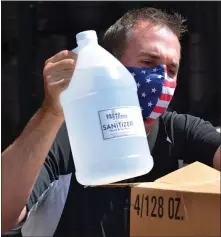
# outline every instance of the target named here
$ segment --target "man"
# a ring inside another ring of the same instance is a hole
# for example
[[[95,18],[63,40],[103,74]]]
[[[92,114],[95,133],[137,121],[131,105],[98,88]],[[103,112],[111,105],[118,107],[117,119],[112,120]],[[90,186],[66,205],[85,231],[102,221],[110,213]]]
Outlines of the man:
[[[107,236],[121,236],[128,231],[128,190],[123,188],[101,188],[84,187],[76,182],[74,165],[63,117],[63,112],[59,100],[60,93],[68,86],[75,67],[76,55],[69,51],[62,51],[46,61],[44,71],[44,79],[45,97],[43,105],[30,121],[20,136],[2,155],[2,225],[3,231],[8,231],[20,225],[24,236]],[[154,84],[158,81],[154,79],[159,77],[158,71],[163,72],[165,76],[163,80],[169,87],[176,82],[180,59],[180,48],[179,38],[183,30],[183,19],[177,14],[169,15],[159,10],[151,8],[146,8],[128,12],[106,31],[104,38],[104,46],[114,55],[131,71],[150,73]],[[179,115],[174,112],[163,112],[162,107],[157,113],[150,110],[144,95],[154,93],[147,91],[149,80],[144,82],[144,77],[135,77],[139,88],[139,80],[143,81],[144,91],[138,91],[139,100],[144,107],[143,116],[150,148],[154,161],[154,167],[149,174],[131,179],[135,182],[152,181],[177,169],[178,165],[178,158],[182,158],[189,163],[197,160],[220,170],[220,140],[219,135],[211,124],[198,118],[187,115]],[[165,100],[170,101],[173,93],[166,93]],[[165,96],[161,93],[158,99]]]

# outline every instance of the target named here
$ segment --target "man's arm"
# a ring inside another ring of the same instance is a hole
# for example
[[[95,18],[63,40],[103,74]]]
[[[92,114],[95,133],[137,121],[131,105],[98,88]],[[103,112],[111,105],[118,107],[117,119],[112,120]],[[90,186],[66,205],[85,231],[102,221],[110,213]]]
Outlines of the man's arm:
[[[190,163],[196,161],[198,161],[213,167],[220,170],[220,135],[212,125],[212,124],[199,118],[190,115],[182,114],[178,114],[175,112],[166,112],[162,117],[166,125],[169,137],[172,141],[173,145],[173,154],[178,158],[183,159],[185,163]]]
[[[57,133],[63,122],[63,112],[60,103],[60,93],[68,86],[74,70],[76,56],[74,53],[67,51],[63,51],[46,61],[44,71],[44,79],[45,99],[42,107],[33,117],[29,122],[24,130],[11,146],[8,147],[2,154],[2,231],[4,232],[10,230],[13,226],[22,221],[26,213],[25,205],[30,195],[40,170],[51,147]]]
[[[2,230],[3,232],[7,231],[16,224],[18,218],[22,220],[25,210],[20,217],[20,215],[25,206],[33,187],[39,172],[44,162],[50,148],[60,127],[64,119],[58,118],[51,114],[40,109],[30,121],[22,133],[15,142],[2,153]]]

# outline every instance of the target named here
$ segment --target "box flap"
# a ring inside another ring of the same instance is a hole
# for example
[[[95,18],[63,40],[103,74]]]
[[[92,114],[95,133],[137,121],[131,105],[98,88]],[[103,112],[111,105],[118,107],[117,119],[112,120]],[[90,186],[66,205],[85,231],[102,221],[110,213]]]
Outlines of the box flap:
[[[111,184],[107,184],[96,186],[90,186],[93,187],[103,187],[107,188],[122,187],[131,187],[131,188],[138,185],[140,183],[115,183]]]
[[[220,194],[220,172],[210,167],[199,162],[194,162],[194,163],[186,166],[167,175],[156,180],[155,183],[159,185],[159,184],[164,185],[166,189],[170,187],[173,189],[173,187],[179,188],[179,190],[196,192],[211,193],[216,193]],[[169,184],[170,186],[167,185]]]

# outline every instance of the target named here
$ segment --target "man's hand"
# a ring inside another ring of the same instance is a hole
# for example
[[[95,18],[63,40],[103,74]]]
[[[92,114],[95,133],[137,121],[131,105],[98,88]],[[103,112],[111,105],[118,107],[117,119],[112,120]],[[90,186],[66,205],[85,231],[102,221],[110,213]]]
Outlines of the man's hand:
[[[213,160],[213,164],[214,168],[220,171],[221,171],[221,145],[217,150],[214,156]]]
[[[45,62],[45,66],[43,71],[44,83],[45,97],[42,108],[45,112],[49,112],[56,116],[61,117],[63,117],[63,110],[60,103],[60,96],[61,92],[65,90],[68,86],[72,77],[75,68],[77,57],[77,55],[71,51],[65,50],[60,52],[54,56],[50,58]]]

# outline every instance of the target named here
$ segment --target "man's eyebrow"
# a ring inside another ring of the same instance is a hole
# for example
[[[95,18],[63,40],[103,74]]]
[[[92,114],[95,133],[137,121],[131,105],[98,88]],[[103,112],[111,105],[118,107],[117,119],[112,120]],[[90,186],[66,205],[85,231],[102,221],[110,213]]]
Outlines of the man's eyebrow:
[[[143,56],[150,57],[154,59],[160,59],[160,56],[158,54],[146,52],[141,52],[139,55],[139,56]]]
[[[157,54],[148,52],[141,52],[138,56],[148,57],[151,58],[155,60],[158,60],[162,58]],[[179,64],[174,62],[172,64],[171,62],[171,66],[175,69],[178,70],[179,66]]]

